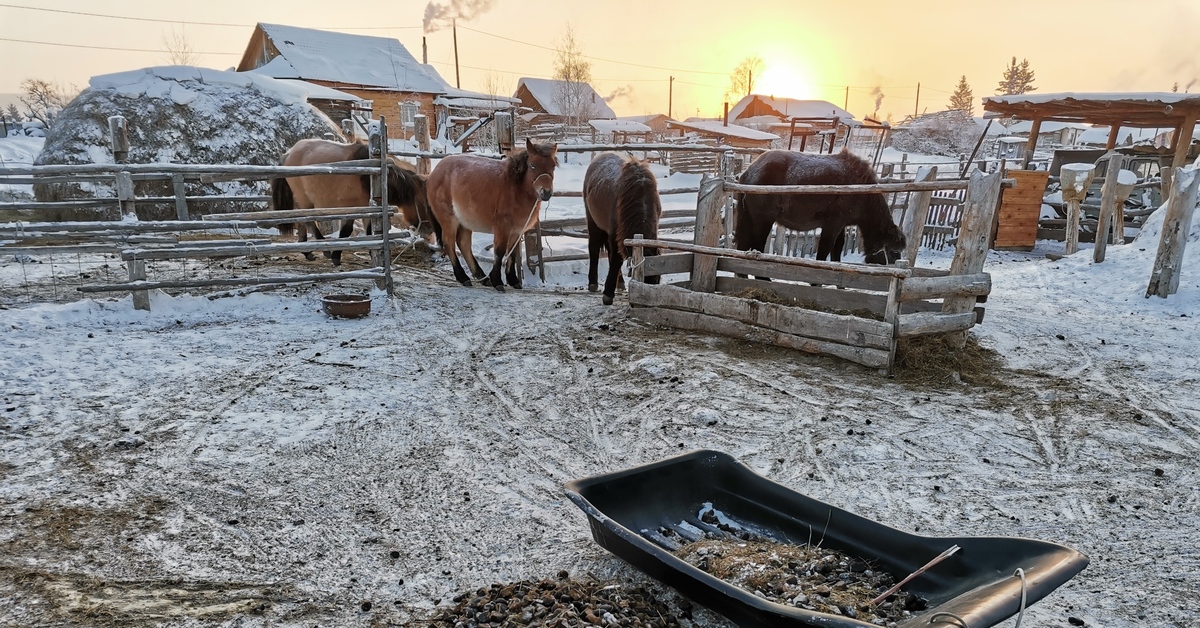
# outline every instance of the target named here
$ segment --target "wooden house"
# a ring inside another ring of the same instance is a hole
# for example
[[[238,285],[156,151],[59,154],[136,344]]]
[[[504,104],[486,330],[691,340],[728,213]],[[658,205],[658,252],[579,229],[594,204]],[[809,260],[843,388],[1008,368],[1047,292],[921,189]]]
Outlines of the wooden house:
[[[743,148],[771,148],[772,142],[780,139],[779,135],[734,124],[724,124],[718,120],[690,119],[682,122],[673,120],[666,122],[669,128],[676,129],[684,136],[690,135],[711,143]]]
[[[585,120],[598,119],[612,119],[617,117],[615,113],[591,85],[585,84],[570,85],[567,81],[522,77],[519,81],[514,97],[519,101],[519,105],[537,114],[545,114],[540,121],[550,118],[564,119],[571,115],[562,105],[560,94],[566,90],[577,89],[586,105],[587,115]]]

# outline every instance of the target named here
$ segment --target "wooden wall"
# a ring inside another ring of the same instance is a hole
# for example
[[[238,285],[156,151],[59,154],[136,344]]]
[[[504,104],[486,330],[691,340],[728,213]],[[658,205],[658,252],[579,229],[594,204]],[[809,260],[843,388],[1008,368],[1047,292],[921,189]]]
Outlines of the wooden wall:
[[[1005,177],[1014,179],[1016,183],[1014,188],[1003,190],[1002,199],[997,215],[993,248],[1000,250],[1031,250],[1035,245],[1042,201],[1049,174],[1045,171],[1009,170]]]

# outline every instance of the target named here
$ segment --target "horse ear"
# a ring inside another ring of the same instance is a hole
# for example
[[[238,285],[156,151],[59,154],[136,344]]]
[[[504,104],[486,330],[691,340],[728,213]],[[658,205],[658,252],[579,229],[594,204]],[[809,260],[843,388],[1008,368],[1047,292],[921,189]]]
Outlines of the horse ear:
[[[526,143],[526,147],[527,151],[533,152],[535,148],[535,146],[530,138],[527,138]]]

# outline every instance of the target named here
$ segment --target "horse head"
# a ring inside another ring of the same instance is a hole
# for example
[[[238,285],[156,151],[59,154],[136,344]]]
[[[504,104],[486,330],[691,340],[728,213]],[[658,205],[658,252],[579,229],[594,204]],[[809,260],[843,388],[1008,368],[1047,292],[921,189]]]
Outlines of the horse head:
[[[864,232],[864,244],[866,249],[864,260],[867,264],[890,265],[904,258],[907,243],[905,235],[894,223],[888,220],[882,231],[873,238],[867,239]]]
[[[527,138],[526,150],[527,168],[526,178],[532,178],[532,184],[535,194],[544,202],[550,200],[553,190],[554,169],[558,165],[557,156],[557,145],[552,143],[547,145],[536,144]]]

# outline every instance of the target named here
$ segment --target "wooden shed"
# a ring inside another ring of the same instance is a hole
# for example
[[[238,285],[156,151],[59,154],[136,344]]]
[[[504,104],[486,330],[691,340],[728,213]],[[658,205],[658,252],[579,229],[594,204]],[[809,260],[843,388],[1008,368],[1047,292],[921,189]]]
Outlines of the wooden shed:
[[[1005,176],[1014,180],[1015,184],[1014,188],[1002,190],[1001,203],[996,215],[993,248],[1000,250],[1032,250],[1035,246],[1042,202],[1049,175],[1049,171],[1008,170]]]

